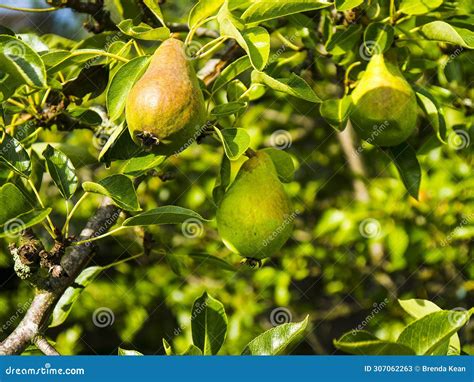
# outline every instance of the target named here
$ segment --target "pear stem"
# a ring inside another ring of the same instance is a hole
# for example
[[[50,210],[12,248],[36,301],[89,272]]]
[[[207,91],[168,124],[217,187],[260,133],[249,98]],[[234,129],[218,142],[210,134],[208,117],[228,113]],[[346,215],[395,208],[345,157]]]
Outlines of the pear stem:
[[[251,158],[256,156],[256,152],[251,148],[250,147],[246,149],[245,155],[249,158]]]

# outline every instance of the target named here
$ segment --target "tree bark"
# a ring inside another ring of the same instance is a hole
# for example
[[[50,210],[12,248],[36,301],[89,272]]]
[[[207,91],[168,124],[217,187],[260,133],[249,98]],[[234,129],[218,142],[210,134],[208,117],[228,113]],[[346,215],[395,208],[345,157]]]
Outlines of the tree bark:
[[[86,243],[81,245],[72,247],[64,256],[61,263],[68,276],[61,278],[50,278],[48,290],[41,290],[37,292],[32,302],[25,315],[19,324],[14,330],[0,345],[0,355],[10,355],[22,353],[29,344],[33,343],[35,339],[47,326],[49,318],[58,300],[69,286],[72,285],[77,276],[85,267],[89,261],[93,252],[94,247],[92,243]],[[115,224],[120,214],[121,210],[112,203],[109,199],[106,199],[93,216],[88,221],[85,227],[81,232],[79,240],[86,240],[90,238],[104,234],[109,228]]]

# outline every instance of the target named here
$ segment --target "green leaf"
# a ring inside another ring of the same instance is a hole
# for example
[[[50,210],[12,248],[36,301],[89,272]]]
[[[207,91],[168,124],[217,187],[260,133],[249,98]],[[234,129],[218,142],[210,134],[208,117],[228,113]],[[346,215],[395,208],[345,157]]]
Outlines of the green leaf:
[[[395,226],[390,232],[387,236],[387,246],[389,250],[390,262],[389,267],[389,271],[392,272],[398,270],[404,269],[406,265],[406,261],[404,256],[409,244],[409,237],[407,233],[403,227]]]
[[[218,105],[213,108],[211,112],[211,115],[215,117],[225,116],[235,114],[247,107],[247,103],[246,102],[234,101],[235,102],[230,102],[223,104]]]
[[[202,296],[195,300],[192,309],[191,322],[193,343],[202,351],[204,355],[216,355],[224,342],[226,335],[228,322],[224,307],[221,302],[204,292]]]
[[[78,299],[84,290],[105,268],[98,266],[93,266],[85,269],[78,275],[73,284],[73,286],[68,287],[59,300],[54,309],[52,315],[52,321],[48,327],[56,327],[62,324],[67,318],[71,311],[74,304]]]
[[[394,38],[394,30],[391,25],[379,22],[369,24],[365,30],[364,35],[364,43],[366,51],[371,55],[375,53],[379,53],[378,54],[386,52],[391,46],[393,42]]]
[[[416,199],[418,199],[421,180],[421,170],[420,165],[417,159],[415,150],[407,143],[402,143],[400,145],[388,148],[386,152],[394,163],[406,188],[410,195]]]
[[[123,222],[123,226],[141,226],[152,225],[175,224],[180,224],[189,219],[197,219],[202,221],[206,221],[201,215],[191,210],[177,206],[168,205],[156,208],[142,213],[127,219]]]
[[[165,26],[164,21],[163,22],[164,18],[162,12],[158,3],[158,0],[144,0],[143,2],[150,10],[155,16],[162,24],[164,26]]]
[[[44,160],[43,153],[48,145],[50,145],[54,148],[64,153],[71,161],[74,167],[77,169],[87,165],[96,164],[98,160],[89,153],[88,147],[64,143],[53,142],[49,143],[41,142],[37,142],[39,143],[34,143],[31,147],[34,152],[38,155],[40,159]]]
[[[422,26],[420,30],[421,32],[427,39],[432,40],[439,41],[461,46],[470,49],[474,49],[474,32],[468,29],[453,26],[443,21],[433,21]]]
[[[125,108],[127,95],[135,83],[142,75],[145,71],[151,58],[147,56],[142,56],[140,57],[136,57],[120,67],[111,80],[106,93],[106,102],[110,120],[113,121],[117,120],[122,114]]]
[[[181,355],[190,356],[199,356],[203,355],[202,351],[196,346],[192,344],[191,344],[186,351],[181,354]]]
[[[276,79],[263,72],[261,72],[254,70],[252,73],[252,82],[261,83],[266,85],[274,90],[286,93],[310,102],[318,103],[316,102],[322,102],[320,98],[316,94],[311,87],[307,84],[305,80],[294,73],[291,73],[289,78]]]
[[[448,339],[467,323],[472,313],[471,311],[438,311],[426,315],[413,322],[402,331],[397,342],[412,348],[417,355],[426,355],[439,354],[438,349],[449,340]]]
[[[425,315],[439,311],[443,310],[432,302],[428,300],[420,299],[415,299],[403,300],[399,299],[398,301],[401,307],[411,316],[416,319],[424,317]]]
[[[169,253],[166,253],[165,259],[170,268],[177,276],[181,277],[183,272],[182,272],[184,265],[180,258],[177,256],[172,252],[167,252]]]
[[[82,185],[84,191],[103,195],[111,198],[119,208],[129,211],[137,211],[141,210],[132,180],[127,176],[120,174],[115,174],[99,181],[98,183],[92,182],[84,182]]]
[[[245,22],[250,23],[260,22],[293,14],[324,8],[333,4],[331,2],[314,0],[272,0],[270,1],[257,1],[251,4],[243,14],[242,17]]]
[[[357,45],[362,35],[362,26],[357,24],[352,24],[346,29],[340,29],[333,33],[326,43],[326,50],[333,55],[341,55],[345,54],[353,49],[355,45]]]
[[[163,337],[162,341],[165,352],[166,355],[171,356],[169,355],[174,355],[173,351],[169,343]]]
[[[161,156],[151,153],[146,155],[138,157],[131,158],[124,163],[120,170],[121,173],[136,177],[146,173],[149,171],[154,169],[161,165],[165,160],[167,156]]]
[[[287,183],[292,182],[295,170],[294,163],[292,159],[290,154],[285,151],[274,148],[267,148],[260,150],[267,153],[271,158],[274,164],[279,178],[281,182]]]
[[[219,175],[218,176],[212,193],[213,197],[214,203],[218,206],[224,195],[226,190],[230,183],[231,175],[231,164],[225,152],[224,153],[222,159]]]
[[[62,152],[53,148],[51,145],[48,145],[43,153],[43,157],[45,158],[46,168],[52,179],[58,188],[62,196],[67,200],[75,193],[78,183],[78,179],[75,173],[75,169],[69,158]]]
[[[18,39],[8,35],[0,35],[0,70],[8,75],[17,82],[26,84],[30,86],[42,88],[46,86],[46,73],[45,66],[40,56],[24,42]]]
[[[170,30],[166,27],[153,28],[148,25],[144,23],[140,23],[139,25],[135,26],[132,19],[128,19],[120,22],[117,26],[123,33],[136,39],[144,40],[157,41],[162,41],[170,37]]]
[[[211,16],[217,13],[217,12],[224,2],[224,0],[200,0],[192,9],[189,14],[188,23],[190,29],[192,29],[205,20]]]
[[[442,109],[439,106],[436,100],[427,90],[417,87],[416,92],[418,104],[424,112],[428,120],[435,131],[438,139],[443,143],[446,144],[446,125]]]
[[[61,50],[49,52],[41,56],[46,66],[48,74],[50,75],[58,71],[61,71],[73,65],[82,68],[88,65],[101,65],[107,60],[104,56],[105,51],[98,49],[77,49],[71,51]]]
[[[443,0],[402,0],[399,6],[399,11],[406,14],[411,15],[419,15],[427,13],[439,7],[443,2]]]
[[[133,141],[125,123],[123,123],[116,128],[101,150],[98,158],[100,162],[109,163],[115,160],[127,160],[131,158],[144,155],[144,151],[137,145]]]
[[[34,210],[21,214],[10,220],[5,223],[0,229],[1,233],[0,238],[7,236],[18,235],[27,228],[28,228],[40,223],[51,213],[52,209],[50,208],[43,208],[45,209]]]
[[[352,9],[358,6],[363,3],[364,0],[335,0],[335,5],[337,10],[340,11],[344,11]]]
[[[197,262],[198,262],[198,266],[200,267],[204,265],[212,265],[212,266],[223,270],[235,272],[236,268],[231,264],[224,260],[218,257],[208,254],[192,253],[188,255]]]
[[[349,354],[362,355],[415,355],[415,352],[409,347],[393,342],[381,340],[372,334],[366,331],[353,331],[345,334],[338,340],[334,341],[334,346],[339,349]]]
[[[252,67],[252,65],[248,56],[243,56],[238,59],[225,68],[219,76],[214,83],[212,90],[213,93],[220,89],[226,84],[239,75],[245,71]]]
[[[1,131],[0,142],[0,162],[4,163],[7,167],[19,175],[28,178],[31,173],[31,165],[30,158],[28,154],[19,141],[9,135],[5,131]]]
[[[121,356],[142,356],[143,354],[137,351],[133,350],[127,350],[119,347],[118,350],[118,355]]]
[[[280,354],[299,336],[303,334],[307,326],[309,317],[307,316],[303,321],[296,323],[286,323],[272,328],[266,331],[249,342],[243,350],[242,355],[276,355]]]
[[[412,317],[416,319],[419,319],[431,313],[437,312],[443,310],[432,302],[428,300],[420,299],[398,300],[398,301],[402,308]],[[461,349],[460,340],[458,335],[456,332],[449,340],[449,344],[448,355],[459,355]]]
[[[12,183],[5,183],[0,189],[0,225],[3,225],[12,219],[32,209],[33,207],[26,198],[17,186]]]
[[[347,125],[347,121],[349,117],[352,105],[351,99],[352,98],[348,95],[340,99],[329,99],[322,102],[320,107],[320,111],[321,115],[331,127],[338,131],[343,131]]]
[[[270,48],[270,36],[266,29],[262,27],[255,27],[248,29],[244,30],[243,37],[246,42],[247,46],[247,52],[250,58],[252,64],[254,68],[260,71],[264,69],[267,64],[269,56]]]
[[[250,137],[246,130],[241,128],[230,128],[221,130],[216,127],[214,128],[220,139],[223,145],[225,153],[230,160],[236,160],[246,151],[249,146],[250,142]]]

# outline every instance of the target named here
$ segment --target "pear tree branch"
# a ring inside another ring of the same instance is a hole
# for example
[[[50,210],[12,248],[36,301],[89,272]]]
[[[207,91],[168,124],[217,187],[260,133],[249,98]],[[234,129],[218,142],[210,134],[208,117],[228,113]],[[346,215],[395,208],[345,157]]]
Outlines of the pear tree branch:
[[[56,303],[67,288],[72,285],[77,276],[85,267],[90,260],[94,247],[89,242],[85,244],[73,247],[63,256],[61,264],[66,271],[67,277],[58,278],[50,277],[47,281],[46,287],[38,291],[32,301],[25,315],[19,324],[13,331],[4,341],[0,343],[0,355],[10,355],[22,353],[29,344],[34,343],[38,341],[37,337],[47,326],[48,320]],[[115,224],[121,212],[119,208],[112,204],[110,200],[106,199],[89,220],[80,235],[79,240],[87,240],[107,232],[109,228]],[[47,351],[44,342],[40,340],[40,346],[44,346],[43,350]]]

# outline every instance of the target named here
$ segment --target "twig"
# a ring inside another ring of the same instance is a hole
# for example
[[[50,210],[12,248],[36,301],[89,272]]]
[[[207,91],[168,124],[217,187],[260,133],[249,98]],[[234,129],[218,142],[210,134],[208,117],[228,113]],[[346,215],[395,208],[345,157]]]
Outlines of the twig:
[[[41,335],[37,335],[33,340],[33,342],[42,353],[49,356],[56,356],[61,354],[48,342],[46,338]]]
[[[50,277],[47,283],[48,287],[38,291],[25,315],[19,324],[14,330],[0,345],[0,355],[5,355],[20,354],[35,338],[46,327],[50,315],[57,301],[68,287],[72,285],[77,276],[85,267],[89,261],[94,247],[88,243],[73,248],[62,258],[62,266],[65,270],[68,276],[61,278]],[[80,236],[80,240],[85,240],[102,234],[115,224],[120,214],[121,210],[117,207],[107,198],[93,216],[88,221]]]
[[[111,18],[110,12],[105,9],[104,0],[97,0],[93,2],[90,1],[84,2],[80,0],[47,0],[47,3],[58,8],[70,8],[77,12],[89,14],[95,21],[95,25],[86,25],[87,29],[94,33],[99,33],[105,30],[116,30],[117,27]]]

